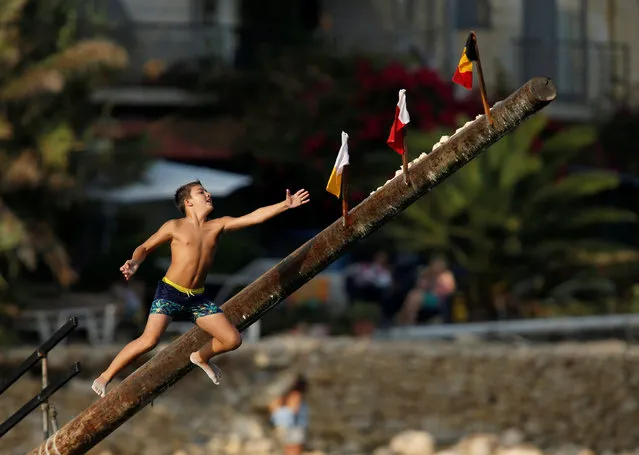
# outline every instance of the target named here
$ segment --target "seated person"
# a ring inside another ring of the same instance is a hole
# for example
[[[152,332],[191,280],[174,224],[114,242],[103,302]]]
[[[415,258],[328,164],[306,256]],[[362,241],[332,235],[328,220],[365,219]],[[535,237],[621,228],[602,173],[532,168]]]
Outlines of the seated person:
[[[437,258],[431,262],[431,264],[419,274],[415,287],[409,292],[404,302],[397,315],[397,323],[401,325],[413,325],[418,322],[418,319],[428,320],[436,316],[442,316],[445,322],[450,322],[449,310],[450,300],[456,288],[454,276],[447,266],[443,259]]]
[[[361,300],[382,303],[384,298],[392,291],[393,280],[388,255],[383,251],[378,251],[371,262],[363,262],[355,264],[348,269],[346,281],[347,291],[351,303],[357,300]]]

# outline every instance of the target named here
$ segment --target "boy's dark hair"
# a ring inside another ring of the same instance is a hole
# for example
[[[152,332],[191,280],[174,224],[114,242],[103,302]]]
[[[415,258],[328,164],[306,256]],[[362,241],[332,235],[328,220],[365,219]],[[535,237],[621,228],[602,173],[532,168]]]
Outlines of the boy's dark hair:
[[[198,186],[203,186],[199,180],[196,180],[185,184],[179,187],[176,191],[174,199],[175,204],[178,209],[181,213],[185,214],[185,200],[190,197],[190,194],[193,187]]]

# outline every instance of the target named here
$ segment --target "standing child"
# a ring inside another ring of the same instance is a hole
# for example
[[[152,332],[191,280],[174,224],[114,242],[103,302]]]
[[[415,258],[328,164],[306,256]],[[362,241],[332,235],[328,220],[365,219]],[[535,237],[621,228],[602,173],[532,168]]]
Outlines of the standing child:
[[[302,455],[306,441],[307,431],[309,423],[308,406],[306,402],[307,382],[304,376],[299,375],[290,389],[280,396],[275,399],[269,404],[269,408],[271,415],[271,420],[275,428],[277,436],[284,449],[284,455]]]
[[[261,223],[291,208],[295,208],[309,202],[309,193],[302,189],[291,195],[287,189],[285,201],[261,208],[241,217],[224,217],[208,220],[208,216],[214,209],[211,197],[198,180],[179,187],[175,195],[175,203],[185,217],[166,222],[159,230],[134,250],[132,258],[126,261],[120,269],[126,280],[130,279],[151,251],[166,242],[170,242],[171,252],[171,263],[165,275],[158,285],[143,334],[125,346],[101,375],[95,379],[92,388],[100,397],[105,397],[107,385],[116,374],[138,357],[154,348],[171,320],[177,318],[191,320],[214,339],[190,355],[191,362],[203,369],[215,384],[219,384],[221,370],[208,361],[215,355],[237,349],[241,343],[241,335],[220,309],[203,291],[207,273],[213,261],[218,242],[222,233],[241,229]]]

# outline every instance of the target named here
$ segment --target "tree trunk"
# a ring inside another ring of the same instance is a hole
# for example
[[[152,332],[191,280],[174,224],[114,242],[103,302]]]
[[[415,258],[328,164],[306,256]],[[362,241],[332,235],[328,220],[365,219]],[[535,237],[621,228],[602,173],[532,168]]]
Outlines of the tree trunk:
[[[493,107],[494,126],[490,126],[483,115],[462,129],[429,155],[411,163],[410,174],[411,185],[405,185],[403,176],[398,175],[350,211],[351,225],[344,226],[340,218],[291,254],[223,305],[224,312],[239,329],[243,330],[334,261],[353,243],[372,233],[475,157],[482,151],[518,126],[524,120],[550,103],[556,96],[556,88],[550,79],[535,77],[506,99]],[[194,327],[152,358],[101,399],[99,399],[33,451],[33,455],[46,452],[67,455],[85,453],[194,368],[188,355],[210,340],[209,336],[198,328]]]

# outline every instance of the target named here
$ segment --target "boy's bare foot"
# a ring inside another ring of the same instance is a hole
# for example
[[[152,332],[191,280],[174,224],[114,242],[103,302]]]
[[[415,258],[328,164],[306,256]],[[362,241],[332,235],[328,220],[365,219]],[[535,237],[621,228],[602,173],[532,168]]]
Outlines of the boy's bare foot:
[[[96,393],[101,397],[104,397],[106,393],[106,389],[109,382],[104,378],[101,376],[94,380],[92,387],[92,390]]]
[[[193,352],[190,356],[190,361],[204,370],[204,371],[212,381],[214,384],[219,385],[219,382],[222,376],[222,372],[220,368],[215,365],[216,364],[204,362],[198,352]]]

